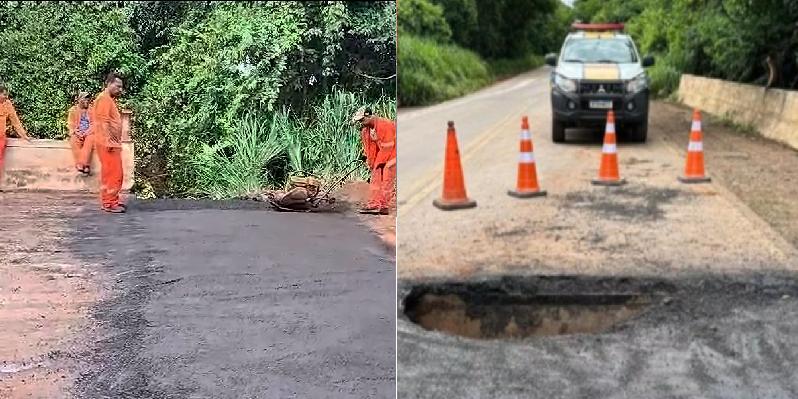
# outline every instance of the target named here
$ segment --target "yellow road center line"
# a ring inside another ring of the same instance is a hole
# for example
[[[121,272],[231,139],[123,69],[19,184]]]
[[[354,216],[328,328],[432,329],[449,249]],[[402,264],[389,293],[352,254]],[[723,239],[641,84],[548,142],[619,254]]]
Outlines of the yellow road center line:
[[[498,122],[479,134],[477,139],[469,143],[461,153],[461,164],[470,159],[485,145],[498,135],[504,133],[510,133],[508,125],[515,119],[520,120],[520,114],[526,107],[520,107],[509,114]],[[406,213],[442,184],[443,167],[435,167],[422,178],[419,183],[409,190],[411,196],[406,200],[399,204],[399,209],[398,213],[402,215]]]

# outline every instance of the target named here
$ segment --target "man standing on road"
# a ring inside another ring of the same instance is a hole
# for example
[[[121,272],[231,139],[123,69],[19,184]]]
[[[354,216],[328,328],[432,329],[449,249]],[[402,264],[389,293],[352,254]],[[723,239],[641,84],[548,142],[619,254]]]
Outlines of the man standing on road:
[[[91,152],[93,148],[93,135],[90,135],[90,114],[89,103],[90,105],[89,93],[85,92],[80,92],[77,97],[77,104],[70,108],[68,116],[68,121],[69,139],[72,149],[76,170],[85,175],[90,175]]]
[[[8,88],[0,83],[0,193],[2,191],[4,164],[4,157],[6,146],[6,140],[7,120],[9,121],[18,135],[26,141],[31,142],[17,115],[16,111],[12,102],[8,97]]]
[[[369,201],[360,213],[387,215],[394,197],[394,192],[396,172],[396,130],[395,123],[388,119],[374,116],[371,109],[366,108],[358,111],[352,119],[361,123],[361,135],[368,129],[369,139],[376,144],[376,152],[369,166],[371,170],[370,193]],[[368,159],[368,148],[366,150]]]
[[[93,105],[90,132],[94,137],[94,141],[101,166],[100,181],[100,198],[103,211],[111,213],[124,213],[126,209],[125,205],[119,203],[119,195],[122,187],[123,175],[121,152],[121,128],[122,124],[120,113],[117,107],[116,100],[121,94],[123,86],[122,78],[117,73],[110,73],[105,81],[105,89],[96,99]]]

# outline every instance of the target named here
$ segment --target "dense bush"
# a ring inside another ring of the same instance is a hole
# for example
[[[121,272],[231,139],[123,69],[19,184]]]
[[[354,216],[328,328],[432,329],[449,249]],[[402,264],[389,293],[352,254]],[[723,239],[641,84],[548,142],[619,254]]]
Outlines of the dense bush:
[[[402,105],[422,105],[438,102],[465,94],[481,87],[491,81],[491,75],[487,65],[477,54],[454,45],[441,44],[433,40],[421,38],[409,35],[404,35],[399,42],[399,67],[401,74],[399,81],[399,97]]]
[[[502,0],[488,1],[466,0],[430,0],[442,7],[445,18],[452,31],[452,39],[456,44],[474,51],[487,59],[506,59],[523,58],[530,54],[540,54],[559,45],[564,37],[570,18],[570,9],[558,0]],[[567,21],[560,21],[565,16]]]
[[[135,111],[133,137],[136,142],[137,187],[147,187],[159,195],[196,193],[206,182],[195,160],[211,148],[229,146],[245,117],[264,118],[250,123],[260,127],[285,109],[292,119],[302,120],[313,114],[314,108],[337,90],[357,93],[369,102],[396,95],[396,6],[394,2],[176,2],[156,1],[152,2],[44,2],[40,3],[6,2],[0,5],[0,80],[8,84],[24,124],[35,138],[65,138],[65,116],[76,90],[100,91],[104,74],[115,69],[126,77],[126,93],[121,102]],[[273,176],[284,176],[283,171],[274,171]],[[355,109],[340,109],[350,115]]]
[[[502,0],[488,1],[466,0],[401,0],[399,4],[398,21],[401,34],[399,60],[401,75],[399,81],[399,96],[403,105],[423,105],[441,101],[468,93],[485,85],[496,79],[506,77],[535,68],[542,63],[541,55],[558,47],[565,36],[571,19],[571,9],[556,0]]]
[[[128,76],[133,88],[139,83],[144,61],[136,51],[136,37],[134,31],[128,27],[126,14],[123,9],[97,4],[88,4],[79,9],[75,5],[59,3],[40,5],[19,2],[0,4],[0,82],[4,82],[9,88],[19,114],[29,134],[41,138],[63,138],[67,137],[66,113],[79,89],[97,92],[101,89],[104,74],[113,69],[118,70]]]
[[[448,43],[452,36],[452,31],[443,13],[443,7],[434,4],[429,0],[403,0],[399,2],[398,13],[398,29],[401,36],[409,35],[422,36],[435,40],[442,43]]]
[[[791,0],[773,0],[751,1],[743,0],[709,1],[677,0],[670,1],[654,0],[578,0],[575,5],[576,15],[587,21],[624,21],[642,53],[651,53],[658,56],[657,65],[651,70],[652,86],[656,94],[665,95],[677,88],[680,75],[684,72],[736,81],[766,85],[772,77],[768,63],[774,66],[771,87],[798,88],[798,2]]]

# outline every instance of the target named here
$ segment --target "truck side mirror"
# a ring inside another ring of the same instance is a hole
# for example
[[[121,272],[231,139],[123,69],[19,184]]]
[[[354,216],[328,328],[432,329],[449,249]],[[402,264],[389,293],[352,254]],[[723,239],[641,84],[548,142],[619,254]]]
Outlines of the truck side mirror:
[[[557,65],[557,54],[555,53],[550,53],[545,56],[545,63],[548,65],[553,66],[553,67]]]
[[[643,57],[642,62],[642,66],[645,67],[649,67],[654,65],[655,63],[655,58],[651,55],[647,55]]]

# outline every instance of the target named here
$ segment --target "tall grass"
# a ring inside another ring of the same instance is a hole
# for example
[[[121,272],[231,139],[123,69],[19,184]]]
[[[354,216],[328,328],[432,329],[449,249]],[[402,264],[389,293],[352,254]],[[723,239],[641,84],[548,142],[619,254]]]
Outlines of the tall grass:
[[[360,160],[362,149],[358,127],[351,123],[351,115],[361,106],[370,106],[377,115],[396,119],[396,103],[392,98],[385,97],[369,102],[361,96],[336,90],[312,107],[309,115],[303,118],[293,115],[288,108],[267,116],[251,115],[244,117],[234,132],[213,146],[205,145],[192,162],[198,177],[196,194],[214,199],[247,197],[266,188],[284,187],[289,177],[294,174],[312,174],[331,184],[340,180],[348,172],[356,168],[348,179],[364,179],[369,172]]]
[[[430,104],[459,96],[473,91],[491,82],[492,78],[488,64],[475,53],[455,45],[441,44],[429,39],[406,35],[399,40],[398,57],[398,68],[401,72],[399,79],[399,97],[403,106],[420,105]]]
[[[259,191],[262,187],[274,184],[276,176],[270,172],[270,168],[284,153],[283,133],[280,129],[282,121],[279,114],[269,120],[259,120],[251,116],[245,117],[231,135],[224,138],[212,147],[203,143],[201,151],[192,161],[198,176],[197,194],[206,196],[212,199],[222,199],[247,196]]]

